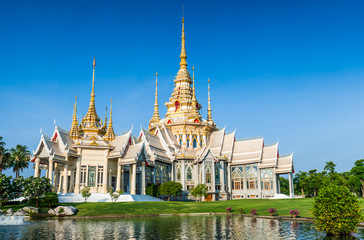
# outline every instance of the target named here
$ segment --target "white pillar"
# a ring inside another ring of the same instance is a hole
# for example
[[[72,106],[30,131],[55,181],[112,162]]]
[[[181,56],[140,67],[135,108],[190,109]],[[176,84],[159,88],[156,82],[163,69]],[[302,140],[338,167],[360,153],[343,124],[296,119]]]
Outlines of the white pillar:
[[[58,174],[58,169],[59,165],[58,163],[54,163],[54,174],[53,189],[57,190],[56,189],[58,181],[59,183]]]
[[[218,171],[220,171],[220,180],[221,190],[219,191],[224,192],[225,192],[225,170],[224,172],[225,168],[225,164],[226,163],[222,162],[222,168]]]
[[[142,173],[141,182],[141,195],[145,195],[146,194],[145,183],[146,177],[145,179],[145,174],[146,170],[145,172],[146,168],[144,160],[142,163],[142,171],[141,175]]]
[[[117,168],[117,180],[116,180],[117,182],[116,187],[116,191],[120,191],[121,176],[121,165],[118,165]]]
[[[277,191],[277,175],[275,173],[275,169],[272,169],[273,173],[273,186],[272,186],[273,188],[274,196],[277,196],[278,192]]]
[[[136,193],[136,163],[132,164],[132,179],[131,183],[132,181],[131,188],[131,195],[135,195]]]
[[[276,185],[277,183],[277,191],[279,195],[281,193],[280,188],[280,184],[279,175],[280,174],[276,175],[277,180]]]
[[[184,191],[186,191],[186,180],[185,182],[186,177],[184,176],[186,176],[185,167],[185,161],[183,160],[181,161],[182,165],[182,170],[181,179],[183,188],[181,189]]]
[[[70,192],[74,192],[74,188],[73,187],[75,179],[74,178],[74,168],[71,168],[71,169],[70,173],[71,171],[70,179],[70,188],[67,190]]]
[[[294,191],[293,182],[292,175],[293,175],[291,171],[289,174],[289,182],[290,196],[292,198],[294,198]]]
[[[53,183],[53,159],[49,159],[48,173],[48,177],[50,180],[51,186]]]
[[[262,186],[261,181],[261,172],[259,171],[262,171],[258,168],[257,167],[257,171],[258,175],[257,178],[258,182],[257,180],[258,184],[258,193],[260,198],[262,198],[262,189],[261,184]]]
[[[63,193],[67,193],[68,189],[68,164],[67,162],[64,166],[64,170],[63,171],[64,175],[63,182]]]
[[[34,177],[39,177],[40,173],[39,175],[40,163],[40,159],[38,158],[36,158],[35,162],[35,166]]]
[[[229,163],[227,163],[227,172],[228,188],[228,192],[230,196],[226,198],[228,199],[232,199],[232,195],[230,194],[232,194],[231,181],[232,181],[231,178],[231,167]]]
[[[124,193],[124,166],[121,166],[121,189]]]
[[[104,193],[107,193],[108,191],[108,171],[109,173],[108,168],[108,160],[106,156],[104,162],[104,167],[103,182],[103,189]]]
[[[81,166],[81,160],[80,156],[77,160],[76,175],[75,183],[75,187],[74,192],[77,194],[81,193],[80,192],[80,182]]]

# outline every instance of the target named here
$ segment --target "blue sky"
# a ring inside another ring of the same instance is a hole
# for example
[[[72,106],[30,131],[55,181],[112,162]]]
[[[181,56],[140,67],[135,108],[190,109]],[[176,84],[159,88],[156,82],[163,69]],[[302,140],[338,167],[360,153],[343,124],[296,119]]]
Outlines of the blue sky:
[[[364,20],[364,2],[359,1],[123,1],[1,1],[0,6],[0,108],[2,113],[0,120],[0,136],[4,136],[8,149],[22,143],[34,151],[40,138],[40,128],[50,136],[54,128],[54,119],[63,129],[70,129],[74,96],[78,95],[78,118],[87,112],[91,89],[93,56],[97,57],[96,78],[96,105],[99,116],[104,117],[106,108],[113,97],[113,116],[115,131],[121,133],[128,130],[133,123],[136,135],[140,125],[146,126],[153,113],[155,71],[159,72],[159,99],[161,114],[165,114],[164,102],[168,101],[173,87],[173,80],[179,67],[182,3],[185,7],[186,44],[189,70],[195,65],[197,97],[203,106],[202,113],[206,118],[207,92],[207,78],[211,79],[213,117],[218,126],[225,127],[229,133],[237,128],[237,139],[263,136],[266,144],[275,143],[279,138],[281,155],[294,152],[295,169],[305,171],[316,168],[322,171],[325,161],[335,161],[338,171],[349,171],[355,161],[364,157],[364,34],[363,30]],[[31,175],[33,170],[26,170],[25,175]]]

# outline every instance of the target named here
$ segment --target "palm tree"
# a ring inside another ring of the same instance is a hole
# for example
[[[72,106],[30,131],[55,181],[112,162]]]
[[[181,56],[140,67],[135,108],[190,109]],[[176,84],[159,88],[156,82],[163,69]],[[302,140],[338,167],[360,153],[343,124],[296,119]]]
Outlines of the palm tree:
[[[16,148],[12,148],[10,151],[10,162],[9,166],[13,168],[13,170],[16,174],[16,179],[17,177],[18,179],[20,170],[23,171],[23,169],[28,168],[30,157],[30,152],[25,145],[16,145]]]
[[[0,175],[4,169],[8,168],[9,162],[10,153],[8,151],[5,147],[5,142],[3,142],[3,137],[0,136]]]

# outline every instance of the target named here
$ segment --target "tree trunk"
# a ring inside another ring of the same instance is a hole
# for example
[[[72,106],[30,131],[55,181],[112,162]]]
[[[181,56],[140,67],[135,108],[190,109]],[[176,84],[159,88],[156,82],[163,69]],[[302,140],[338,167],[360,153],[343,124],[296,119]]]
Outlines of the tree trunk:
[[[36,199],[36,207],[39,208],[39,199]]]
[[[361,181],[362,184],[361,188],[362,194],[362,198],[364,198],[364,181]]]
[[[304,197],[304,191],[302,187],[301,189],[302,197]]]
[[[316,189],[314,189],[314,197],[316,197]]]

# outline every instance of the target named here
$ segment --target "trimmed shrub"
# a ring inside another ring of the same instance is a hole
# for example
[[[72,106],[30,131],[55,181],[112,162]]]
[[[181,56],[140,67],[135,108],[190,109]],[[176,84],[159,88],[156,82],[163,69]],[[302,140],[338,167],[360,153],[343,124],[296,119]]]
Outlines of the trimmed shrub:
[[[154,197],[159,197],[160,193],[158,192],[160,192],[160,188],[157,185],[153,184],[149,184],[146,188],[146,194]]]
[[[244,214],[244,210],[241,208],[239,208],[238,211],[239,213]]]
[[[176,197],[178,195],[182,193],[182,184],[178,182],[172,181],[168,181],[170,182],[165,182],[161,185],[160,190],[160,194],[168,196],[168,201],[170,200],[172,196]]]
[[[269,207],[268,212],[271,216],[274,216],[277,212],[278,211],[274,208],[270,208]]]
[[[300,215],[299,211],[297,210],[292,210],[289,212],[290,216],[291,214],[293,218],[294,216],[294,218]]]
[[[90,191],[90,187],[86,186],[81,190],[81,196],[85,199],[85,203],[87,200],[91,195]]]
[[[250,215],[253,216],[257,215],[257,212],[255,208],[254,208],[250,211]]]
[[[46,192],[42,198],[41,197],[42,204],[45,204],[49,206],[49,208],[52,208],[54,206],[58,206],[59,202],[58,198],[58,194],[54,192],[47,192],[47,194]]]
[[[360,204],[356,196],[350,192],[348,188],[341,185],[339,186],[337,185],[330,184],[326,186],[321,188],[314,202],[313,210],[312,212],[315,218],[314,221],[317,229],[325,232],[329,235],[350,235],[350,233],[356,231],[359,224],[362,220]]]
[[[228,213],[232,212],[232,207],[228,207],[227,209],[226,207],[226,212]]]

